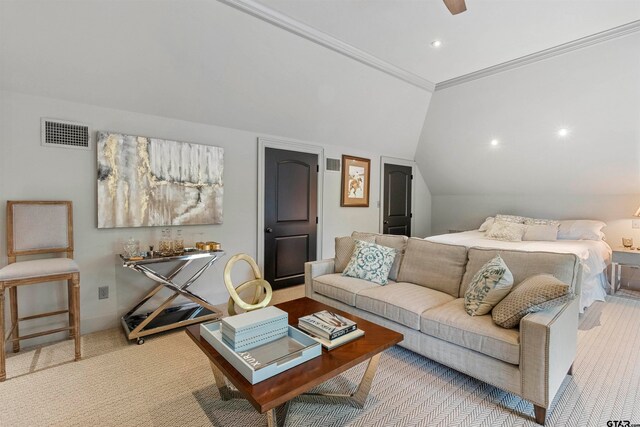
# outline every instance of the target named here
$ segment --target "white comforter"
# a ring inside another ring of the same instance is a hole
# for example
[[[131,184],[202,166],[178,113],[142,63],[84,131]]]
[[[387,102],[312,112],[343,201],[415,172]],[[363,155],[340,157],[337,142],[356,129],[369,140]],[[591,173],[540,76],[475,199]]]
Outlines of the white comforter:
[[[580,312],[597,300],[603,302],[606,294],[605,289],[609,286],[605,271],[611,261],[612,251],[608,244],[603,241],[582,240],[532,241],[512,242],[484,238],[485,233],[478,231],[465,232],[439,235],[425,238],[429,241],[461,245],[468,247],[480,247],[502,249],[508,249],[528,251],[541,251],[563,253],[571,253],[576,255],[583,261],[583,271],[582,290],[580,300]]]

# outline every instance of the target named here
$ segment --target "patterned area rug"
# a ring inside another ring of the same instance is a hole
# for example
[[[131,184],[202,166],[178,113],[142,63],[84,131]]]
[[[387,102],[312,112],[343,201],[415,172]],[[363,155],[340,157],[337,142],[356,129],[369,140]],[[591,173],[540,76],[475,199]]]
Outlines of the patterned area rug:
[[[9,379],[0,385],[0,425],[5,426],[266,426],[266,419],[243,400],[220,401],[207,360],[183,331],[151,338],[142,346],[128,344],[119,329],[83,336],[84,361],[68,362],[73,353],[71,340],[8,356]],[[293,400],[287,420],[289,426],[533,426],[533,408],[528,402],[399,347],[394,347],[383,354],[370,396],[364,410],[353,409],[324,399],[305,397]],[[589,309],[580,324],[578,353],[573,376],[567,378],[547,424],[551,426],[606,426],[608,420],[628,420],[632,423],[640,423],[640,316],[640,301],[614,296],[606,303],[597,303]],[[355,388],[364,370],[364,364],[322,385],[318,390],[337,392]]]

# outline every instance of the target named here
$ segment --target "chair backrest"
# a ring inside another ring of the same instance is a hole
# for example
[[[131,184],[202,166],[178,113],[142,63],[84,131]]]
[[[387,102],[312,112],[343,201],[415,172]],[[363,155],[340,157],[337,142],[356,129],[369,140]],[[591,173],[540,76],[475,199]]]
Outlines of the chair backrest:
[[[68,258],[73,258],[73,234],[72,201],[7,201],[7,251],[9,264],[15,262],[16,256],[48,253],[66,252]]]

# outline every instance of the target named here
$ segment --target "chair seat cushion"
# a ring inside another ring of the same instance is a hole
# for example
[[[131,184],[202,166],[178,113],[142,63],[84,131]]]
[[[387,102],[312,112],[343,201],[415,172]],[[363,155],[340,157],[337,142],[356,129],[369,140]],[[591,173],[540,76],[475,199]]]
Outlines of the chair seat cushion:
[[[479,316],[469,316],[465,310],[463,297],[421,313],[421,319],[420,330],[424,333],[443,340],[484,354],[512,364],[519,364],[520,355],[519,329],[505,329],[498,326],[494,323],[490,314]]]
[[[356,296],[356,307],[417,330],[420,330],[420,315],[426,310],[454,300],[452,296],[445,293],[410,283],[395,283],[390,285],[369,288],[361,290]]]
[[[69,273],[79,272],[78,266],[73,259],[66,258],[50,258],[37,260],[23,261],[10,264],[0,269],[0,280],[3,281],[32,278]]]
[[[313,278],[313,288],[315,292],[325,296],[352,306],[356,306],[356,294],[364,289],[381,287],[377,284],[362,279],[344,276],[338,272],[334,274],[327,274]],[[391,280],[389,283],[393,283]]]

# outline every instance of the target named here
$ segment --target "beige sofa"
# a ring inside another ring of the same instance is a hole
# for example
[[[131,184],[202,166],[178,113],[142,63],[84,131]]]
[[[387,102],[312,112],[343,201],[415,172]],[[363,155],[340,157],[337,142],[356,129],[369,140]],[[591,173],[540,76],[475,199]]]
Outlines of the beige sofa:
[[[471,317],[464,310],[463,298],[466,287],[475,273],[489,260],[499,253],[513,274],[515,284],[534,274],[550,274],[570,285],[577,296],[580,292],[581,264],[578,258],[572,254],[485,249],[435,243],[415,238],[407,239],[396,235],[398,245],[406,247],[396,279],[383,286],[356,278],[346,277],[334,270],[334,259],[306,263],[305,272],[305,294],[311,298],[402,333],[404,338],[400,345],[445,365],[502,389],[518,395],[533,403],[536,422],[544,424],[546,413],[567,374],[571,375],[571,369],[576,353],[578,321],[578,297],[563,306],[525,316],[517,329],[505,329],[495,325],[490,315]],[[377,236],[376,240],[389,239],[389,236]]]

